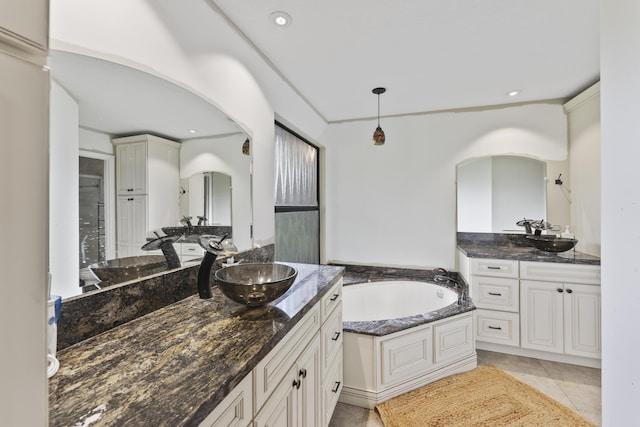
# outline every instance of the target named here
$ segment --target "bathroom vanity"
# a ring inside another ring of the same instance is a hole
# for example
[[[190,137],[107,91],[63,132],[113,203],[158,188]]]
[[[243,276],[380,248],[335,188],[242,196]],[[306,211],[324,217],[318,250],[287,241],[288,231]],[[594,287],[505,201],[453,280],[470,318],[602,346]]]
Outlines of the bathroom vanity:
[[[285,426],[289,425],[327,426],[342,388],[342,267],[299,264],[292,264],[298,271],[296,282],[281,299],[260,308],[248,308],[230,301],[214,286],[212,299],[202,299],[194,295],[59,351],[60,371],[50,379],[49,394],[49,426],[89,425],[94,426],[131,425],[203,426]]]
[[[474,311],[476,330],[476,347],[481,349],[600,368],[601,339],[600,314],[600,258],[572,251],[557,254],[544,252],[527,246],[502,241],[498,244],[477,244],[466,242],[458,244],[458,261],[460,273],[470,286],[470,295],[478,310]]]

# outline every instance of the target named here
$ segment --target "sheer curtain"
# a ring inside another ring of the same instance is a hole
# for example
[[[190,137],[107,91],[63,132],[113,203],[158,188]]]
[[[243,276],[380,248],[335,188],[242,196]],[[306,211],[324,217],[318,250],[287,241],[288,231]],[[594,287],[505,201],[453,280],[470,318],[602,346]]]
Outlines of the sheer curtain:
[[[275,130],[275,193],[276,197],[275,216],[275,260],[283,261],[319,264],[319,216],[318,193],[318,149],[312,145],[277,124]]]

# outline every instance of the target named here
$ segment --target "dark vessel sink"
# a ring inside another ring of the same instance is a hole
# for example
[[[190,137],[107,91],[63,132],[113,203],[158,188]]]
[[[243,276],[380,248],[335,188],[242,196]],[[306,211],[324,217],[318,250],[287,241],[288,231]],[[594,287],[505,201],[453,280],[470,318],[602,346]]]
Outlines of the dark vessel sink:
[[[112,259],[92,264],[88,268],[101,282],[105,282],[112,285],[118,283],[165,271],[169,268],[164,255],[143,255],[139,256]]]
[[[234,301],[252,307],[261,306],[277,299],[289,289],[296,279],[297,272],[295,268],[280,263],[247,263],[234,265],[217,270],[214,275],[214,281],[223,294]]]
[[[526,238],[531,242],[533,246],[542,251],[555,253],[564,252],[574,248],[578,241],[579,240],[558,237],[554,235],[527,235]]]

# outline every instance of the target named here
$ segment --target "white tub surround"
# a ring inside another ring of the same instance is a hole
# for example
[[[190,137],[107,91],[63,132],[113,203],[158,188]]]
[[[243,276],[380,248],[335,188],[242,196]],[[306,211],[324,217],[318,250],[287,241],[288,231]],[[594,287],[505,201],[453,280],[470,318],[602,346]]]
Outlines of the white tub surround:
[[[343,289],[344,313],[344,386],[340,398],[341,402],[367,408],[441,378],[475,368],[477,363],[472,312],[475,308],[470,301],[458,301],[458,293],[450,288],[432,283],[403,280],[390,280],[348,285]]]

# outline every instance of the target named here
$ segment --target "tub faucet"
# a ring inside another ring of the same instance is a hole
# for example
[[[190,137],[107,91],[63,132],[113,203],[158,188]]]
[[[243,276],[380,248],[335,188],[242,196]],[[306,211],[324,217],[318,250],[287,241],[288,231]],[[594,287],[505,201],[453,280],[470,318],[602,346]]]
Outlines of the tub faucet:
[[[449,277],[449,272],[445,269],[441,267],[437,267],[435,268],[431,271],[435,273],[439,273],[442,275],[446,277]]]
[[[198,216],[198,221],[197,225],[199,226],[204,225],[204,224],[207,220],[208,219],[204,216]]]

